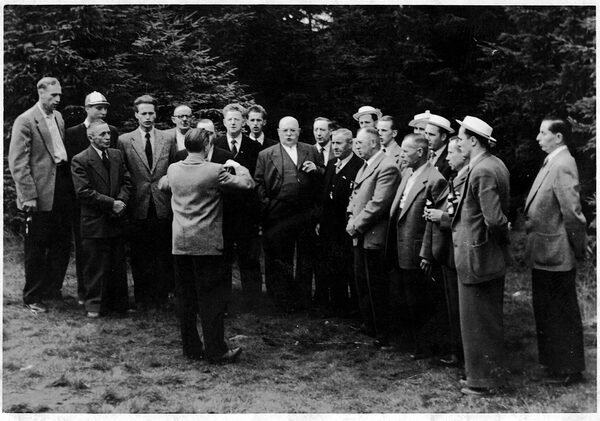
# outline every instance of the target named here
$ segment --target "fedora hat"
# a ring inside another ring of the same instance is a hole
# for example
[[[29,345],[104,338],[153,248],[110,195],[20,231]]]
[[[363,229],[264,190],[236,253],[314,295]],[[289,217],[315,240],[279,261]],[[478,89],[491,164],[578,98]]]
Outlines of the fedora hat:
[[[377,115],[378,119],[382,117],[382,113],[380,109],[375,108],[371,106],[363,106],[361,107],[360,107],[357,113],[353,114],[353,118],[357,121],[358,121],[359,117],[366,114],[373,114]]]
[[[106,100],[105,96],[100,93],[96,91],[92,92],[86,96],[85,101],[85,106],[102,105],[110,105],[108,101]]]
[[[432,114],[431,114],[427,122],[429,124],[431,124],[441,128],[445,130],[450,134],[453,134],[455,131],[452,129],[450,121],[443,117],[438,115]]]
[[[413,120],[412,120],[407,124],[411,127],[416,127],[420,123],[426,122],[430,119],[431,114],[429,110],[427,110],[423,113],[422,113],[414,115]]]
[[[482,120],[478,118],[471,116],[466,116],[462,121],[456,120],[460,125],[469,130],[487,139],[492,143],[496,144],[497,141],[491,135],[493,130],[492,127]]]

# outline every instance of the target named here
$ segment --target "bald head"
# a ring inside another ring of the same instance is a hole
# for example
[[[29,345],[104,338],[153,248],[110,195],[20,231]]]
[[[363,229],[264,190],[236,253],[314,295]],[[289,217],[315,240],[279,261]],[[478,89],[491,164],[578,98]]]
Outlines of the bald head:
[[[285,146],[292,146],[297,144],[300,132],[299,124],[295,117],[287,116],[282,118],[279,122],[278,131],[280,142]]]

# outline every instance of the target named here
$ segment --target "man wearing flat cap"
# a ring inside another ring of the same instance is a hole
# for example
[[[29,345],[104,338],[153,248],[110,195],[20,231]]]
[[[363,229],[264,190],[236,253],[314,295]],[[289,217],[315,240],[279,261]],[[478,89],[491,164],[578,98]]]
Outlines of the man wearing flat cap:
[[[363,106],[359,108],[357,113],[353,114],[354,120],[358,121],[360,128],[369,127],[376,128],[377,120],[382,117],[382,113],[380,109],[375,108],[371,106]]]
[[[413,128],[413,133],[418,134],[423,134],[428,121],[431,114],[429,110],[427,110],[423,113],[414,115],[413,120],[410,121],[408,125]]]
[[[438,169],[447,181],[452,173],[452,171],[446,157],[448,152],[447,148],[449,136],[455,132],[451,126],[449,120],[439,115],[431,114],[426,124],[424,134],[429,143],[429,162]]]
[[[466,385],[460,390],[463,394],[479,396],[492,393],[494,389],[504,385],[502,364],[503,352],[503,297],[506,269],[511,261],[509,253],[509,228],[507,216],[510,198],[509,185],[509,172],[502,161],[490,153],[490,146],[497,142],[492,136],[492,127],[479,118],[466,116],[463,121],[456,120],[460,125],[457,143],[463,155],[470,160],[467,176],[451,227],[456,269],[458,275],[459,311],[465,361]]]
[[[75,126],[68,128],[66,132],[66,148],[69,162],[76,155],[88,148],[90,144],[87,133],[87,130],[91,124],[97,121],[103,121],[106,117],[108,109],[109,103],[104,95],[97,91],[93,91],[84,98],[85,109],[87,116],[83,122]],[[80,303],[84,301],[85,294],[84,290],[83,267],[82,244],[80,232],[79,215],[80,208],[76,205],[73,220],[73,229],[75,248],[76,276],[77,276],[77,292]],[[110,134],[110,148],[116,148],[119,134],[117,128],[109,124]]]

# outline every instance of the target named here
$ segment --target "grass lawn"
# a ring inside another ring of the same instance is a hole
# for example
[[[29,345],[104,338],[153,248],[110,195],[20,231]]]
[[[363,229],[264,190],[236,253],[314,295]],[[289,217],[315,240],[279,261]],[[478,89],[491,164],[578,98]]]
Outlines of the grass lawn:
[[[268,303],[256,313],[241,313],[238,308],[239,284],[235,282],[231,317],[226,320],[226,336],[231,346],[241,346],[245,349],[237,364],[220,366],[188,361],[182,357],[178,325],[175,314],[169,311],[138,313],[119,318],[87,319],[75,299],[67,299],[65,308],[40,315],[29,312],[22,305],[21,292],[23,284],[22,245],[17,239],[5,236],[4,249],[2,411],[8,412],[93,413],[521,413],[544,412],[577,413],[597,411],[596,360],[596,306],[595,269],[588,265],[579,270],[581,305],[585,318],[586,383],[565,388],[542,385],[539,378],[529,272],[519,260],[507,277],[505,296],[505,340],[511,387],[499,395],[483,398],[462,396],[458,382],[460,370],[439,367],[428,361],[412,362],[399,344],[393,351],[378,351],[371,344],[370,338],[358,333],[349,319],[324,318],[304,314],[286,315],[275,312]],[[65,295],[76,296],[75,268],[71,263],[63,290]],[[516,255],[522,251],[522,235],[516,233],[514,245]]]

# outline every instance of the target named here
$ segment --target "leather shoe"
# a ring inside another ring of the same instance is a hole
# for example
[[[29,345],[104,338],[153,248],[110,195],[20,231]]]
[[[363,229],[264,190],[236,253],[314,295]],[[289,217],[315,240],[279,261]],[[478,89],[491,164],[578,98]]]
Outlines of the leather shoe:
[[[221,356],[216,358],[212,358],[211,357],[210,362],[220,364],[234,363],[239,357],[242,352],[242,348],[240,347],[236,347],[238,348],[230,349],[225,353]]]
[[[460,389],[461,393],[465,395],[478,396],[487,396],[492,394],[492,389],[486,388],[468,387],[464,387]]]
[[[34,313],[43,313],[47,312],[47,310],[46,306],[41,303],[37,302],[38,303],[26,303],[24,304],[25,308],[26,308]]]
[[[544,380],[544,384],[549,385],[563,386],[567,386],[578,383],[581,383],[585,381],[585,379],[581,372],[577,373],[558,375],[554,375],[550,376]]]
[[[98,312],[87,312],[86,315],[88,318],[98,318],[100,317],[100,313]]]

